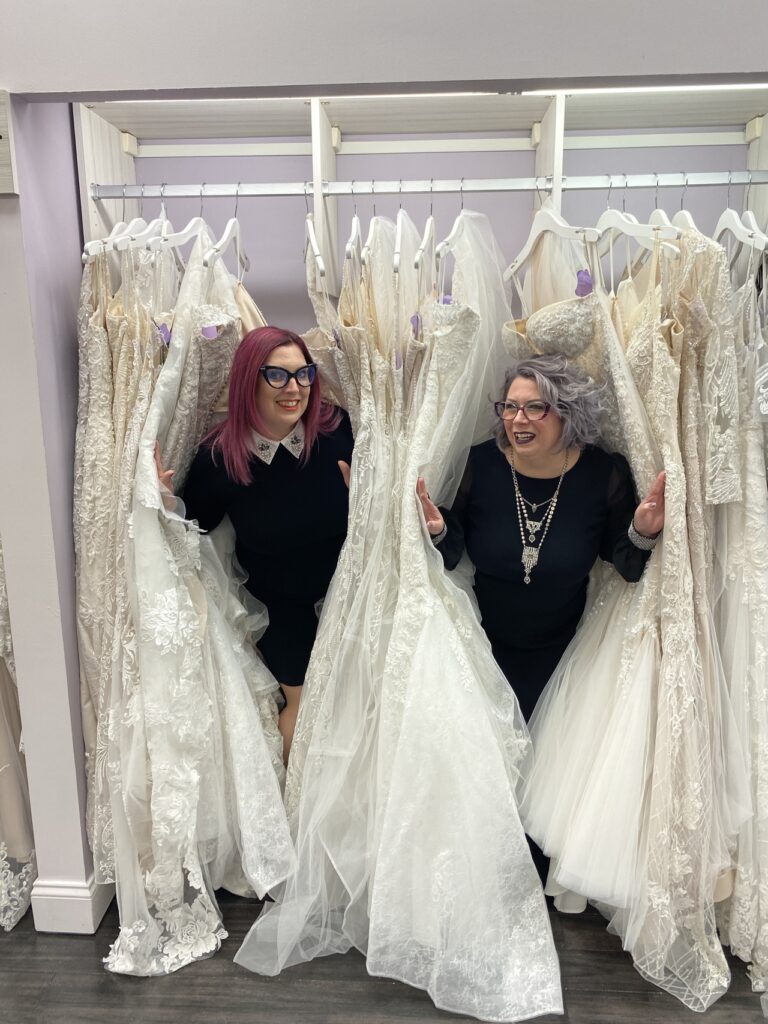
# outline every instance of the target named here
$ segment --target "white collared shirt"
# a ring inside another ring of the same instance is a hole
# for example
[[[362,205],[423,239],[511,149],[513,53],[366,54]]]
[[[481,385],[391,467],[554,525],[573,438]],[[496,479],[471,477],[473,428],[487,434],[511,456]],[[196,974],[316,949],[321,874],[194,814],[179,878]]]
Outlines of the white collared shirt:
[[[297,460],[302,455],[304,447],[305,433],[303,421],[299,420],[291,433],[279,441],[266,438],[255,430],[251,432],[251,450],[261,461],[270,465],[280,445],[284,446]]]

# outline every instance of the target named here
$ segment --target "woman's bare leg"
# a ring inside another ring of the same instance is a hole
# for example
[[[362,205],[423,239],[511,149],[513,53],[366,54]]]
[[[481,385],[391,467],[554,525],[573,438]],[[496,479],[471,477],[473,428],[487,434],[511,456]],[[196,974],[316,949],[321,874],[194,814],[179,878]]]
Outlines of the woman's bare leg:
[[[287,766],[301,697],[302,686],[283,686],[282,688],[286,703],[279,715],[278,727],[283,738],[283,760]]]

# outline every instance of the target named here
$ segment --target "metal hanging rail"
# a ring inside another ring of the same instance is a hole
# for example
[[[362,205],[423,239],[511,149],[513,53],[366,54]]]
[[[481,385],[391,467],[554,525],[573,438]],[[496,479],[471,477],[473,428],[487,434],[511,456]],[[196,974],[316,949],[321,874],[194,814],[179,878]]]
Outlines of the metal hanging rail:
[[[551,187],[551,177],[534,177],[473,179],[371,180],[336,181],[323,182],[323,196],[444,193],[495,193],[525,191],[548,191]],[[313,182],[286,182],[282,183],[256,183],[177,185],[169,184],[147,185],[90,185],[90,195],[93,200],[171,198],[231,198],[296,196],[308,199],[313,196]],[[562,188],[568,191],[647,188],[768,185],[768,170],[726,172],[679,172],[577,176],[562,176]]]

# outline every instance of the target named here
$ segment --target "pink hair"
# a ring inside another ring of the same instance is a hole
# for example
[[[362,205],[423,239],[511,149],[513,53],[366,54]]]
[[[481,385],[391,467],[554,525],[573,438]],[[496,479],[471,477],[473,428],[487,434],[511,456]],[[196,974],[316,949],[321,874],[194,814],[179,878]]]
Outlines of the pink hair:
[[[242,340],[235,353],[229,380],[228,418],[207,434],[203,443],[209,443],[214,459],[217,451],[221,451],[228,476],[234,481],[246,485],[252,483],[250,435],[253,430],[263,434],[266,428],[258,410],[256,397],[261,368],[275,348],[293,344],[300,348],[308,364],[314,362],[301,336],[273,325],[251,330]],[[309,391],[308,405],[302,417],[305,431],[305,445],[300,461],[306,464],[318,434],[327,435],[337,428],[340,421],[340,412],[335,407],[321,399],[319,372]]]

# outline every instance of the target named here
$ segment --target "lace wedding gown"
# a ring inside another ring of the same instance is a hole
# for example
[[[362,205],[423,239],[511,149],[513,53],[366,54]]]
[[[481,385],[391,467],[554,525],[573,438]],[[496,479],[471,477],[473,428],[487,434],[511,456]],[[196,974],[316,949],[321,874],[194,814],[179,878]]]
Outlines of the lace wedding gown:
[[[488,357],[479,312],[462,303],[423,302],[414,337],[410,323],[414,286],[403,278],[393,289],[388,226],[377,228],[361,286],[346,273],[341,303],[346,320],[312,350],[334,388],[344,393],[356,435],[350,485],[350,531],[325,603],[305,685],[288,774],[286,796],[299,866],[258,918],[235,961],[262,974],[274,974],[293,964],[356,947],[366,955],[368,971],[426,989],[438,1007],[495,1021],[513,1021],[562,1009],[558,967],[543,896],[518,816],[515,792],[529,743],[516,701],[497,665],[466,594],[451,582],[428,538],[415,495],[416,477],[423,472],[433,497],[443,499],[453,455],[464,447],[477,418],[477,391]],[[477,221],[468,216],[463,245],[470,254]],[[402,257],[400,274],[414,265]]]
[[[525,323],[525,338],[510,329],[509,344],[515,355],[561,350],[606,387],[609,410],[604,421],[604,445],[627,456],[639,491],[646,493],[662,464],[667,472],[665,529],[638,585],[625,584],[609,567],[596,566],[583,622],[541,697],[530,726],[537,756],[522,810],[527,830],[553,858],[552,880],[595,901],[631,953],[638,972],[694,1009],[703,1010],[728,989],[729,973],[716,931],[713,899],[716,880],[724,865],[719,857],[718,784],[723,763],[710,720],[712,709],[696,636],[686,514],[686,482],[678,446],[679,332],[662,322],[656,288],[649,288],[642,303],[614,310],[602,292],[571,299],[582,262],[562,241],[547,235],[539,246],[534,270],[537,307]],[[625,331],[626,353],[610,319],[615,312],[619,331]],[[587,254],[595,278],[596,256]],[[650,280],[655,280],[656,253]]]
[[[111,971],[135,974],[163,974],[215,952],[225,934],[213,893],[221,885],[243,894],[263,893],[287,875],[295,863],[280,791],[281,743],[276,724],[275,683],[251,645],[250,635],[260,624],[249,618],[227,569],[233,546],[231,536],[205,537],[163,505],[153,456],[157,440],[180,485],[197,444],[210,424],[241,334],[233,281],[219,263],[211,281],[201,259],[210,239],[203,234],[195,245],[178,298],[171,335],[147,314],[140,279],[124,267],[122,314],[131,309],[136,320],[117,324],[118,353],[127,370],[112,417],[122,441],[124,475],[116,481],[117,519],[111,687],[104,689],[104,763],[109,812],[107,833],[113,856],[122,929],[105,962]],[[167,355],[160,370],[160,346],[169,340]]]
[[[32,887],[36,876],[34,844],[24,755],[20,750],[21,728],[10,627],[3,555],[0,546],[0,928],[9,931],[17,924],[30,905]]]
[[[763,425],[760,419],[758,377],[761,340],[753,262],[748,261],[745,283],[733,295],[739,434],[739,458],[743,488],[743,499],[724,506],[715,525],[715,547],[718,554],[714,601],[718,636],[740,735],[746,752],[754,813],[740,827],[735,857],[736,868],[731,899],[719,907],[718,923],[723,941],[748,964],[754,990],[765,991],[768,986],[768,699],[768,506],[764,468]]]

